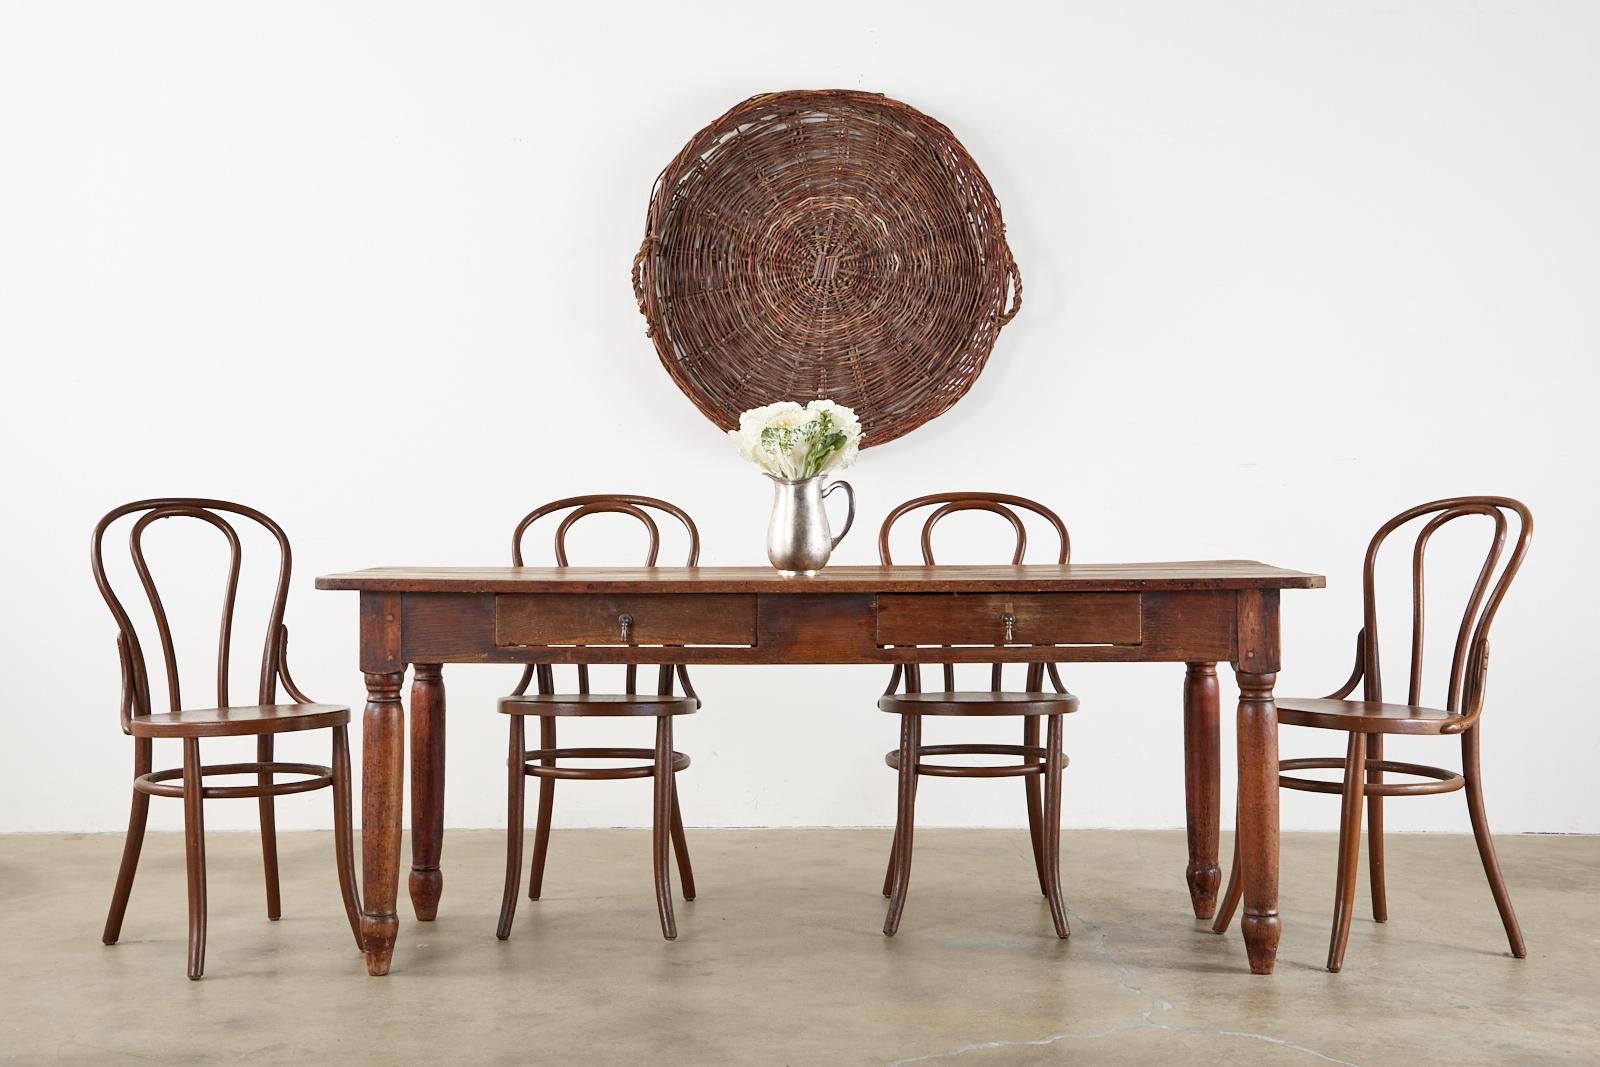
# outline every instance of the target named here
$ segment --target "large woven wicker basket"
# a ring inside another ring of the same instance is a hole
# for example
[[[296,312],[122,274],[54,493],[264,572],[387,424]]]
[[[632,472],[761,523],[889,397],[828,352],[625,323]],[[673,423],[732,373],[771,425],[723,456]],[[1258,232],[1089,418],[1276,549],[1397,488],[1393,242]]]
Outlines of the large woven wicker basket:
[[[983,368],[1000,330],[1020,308],[1021,280],[1005,239],[1000,207],[985,177],[948,128],[905,104],[877,94],[835,90],[771,93],[745,100],[696,134],[664,170],[654,186],[645,237],[634,264],[634,290],[659,356],[673,379],[707,417],[723,429],[736,427],[740,411],[775,401],[826,397],[856,409],[864,425],[863,447],[892,441],[942,413],[964,395]]]

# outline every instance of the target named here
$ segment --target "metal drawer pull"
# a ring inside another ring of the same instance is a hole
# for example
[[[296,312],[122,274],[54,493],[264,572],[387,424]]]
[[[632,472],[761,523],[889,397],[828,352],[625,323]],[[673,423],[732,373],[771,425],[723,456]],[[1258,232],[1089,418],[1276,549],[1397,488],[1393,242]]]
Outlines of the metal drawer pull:
[[[1004,625],[1004,641],[1008,644],[1013,643],[1015,639],[1014,629],[1016,620],[1014,613],[1008,611],[1002,614],[1001,619]]]
[[[621,643],[629,643],[634,620],[630,614],[624,613],[618,616]]]

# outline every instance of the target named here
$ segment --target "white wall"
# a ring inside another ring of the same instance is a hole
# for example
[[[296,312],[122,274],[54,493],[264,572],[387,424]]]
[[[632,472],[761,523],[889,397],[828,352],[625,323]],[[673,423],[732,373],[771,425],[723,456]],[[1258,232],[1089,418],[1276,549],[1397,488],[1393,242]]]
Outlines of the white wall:
[[[299,553],[291,617],[299,681],[321,699],[359,704],[354,595],[314,592],[315,574],[367,565],[501,562],[519,514],[555,495],[607,489],[645,491],[679,501],[701,520],[707,564],[760,562],[768,487],[673,387],[646,338],[627,283],[653,177],[698,126],[750,93],[790,87],[856,87],[894,94],[950,124],[991,177],[1026,281],[1026,304],[967,399],[915,435],[865,454],[854,473],[864,518],[837,561],[869,562],[873,525],[910,493],[979,486],[1040,496],[1068,516],[1079,561],[1246,557],[1327,573],[1328,590],[1285,594],[1283,693],[1321,694],[1344,679],[1358,612],[1358,560],[1369,531],[1396,509],[1436,495],[1498,491],[1527,499],[1541,523],[1533,555],[1498,624],[1487,731],[1491,815],[1502,831],[1600,831],[1593,659],[1600,587],[1593,561],[1600,157],[1600,7],[1579,3],[906,4],[706,5],[6,3],[0,6],[0,351],[5,357],[0,830],[112,830],[124,823],[130,745],[117,729],[113,627],[88,578],[86,536],[99,513],[145,494],[217,495],[257,503],[288,527]],[[884,824],[891,818],[893,721],[872,709],[885,672],[857,667],[700,670],[705,709],[679,732],[696,765],[682,783],[688,818],[698,824]],[[1084,709],[1070,725],[1069,826],[1181,825],[1180,666],[1073,668]],[[449,824],[487,827],[502,821],[504,723],[492,709],[513,668],[449,668]],[[927,824],[1020,824],[1015,783],[934,783],[920,795]],[[649,810],[642,784],[567,788],[558,812],[563,825],[639,823]],[[1393,803],[1396,828],[1464,830],[1459,797]],[[1286,826],[1332,827],[1329,798],[1288,796]],[[283,801],[281,826],[326,825],[320,797]],[[212,827],[253,826],[254,805],[213,805]],[[1452,745],[1416,743],[1398,755],[1452,760]],[[1224,670],[1225,740],[1231,754],[1233,680]],[[1318,739],[1286,731],[1285,752],[1316,751]],[[158,825],[176,826],[178,805],[156,804]]]

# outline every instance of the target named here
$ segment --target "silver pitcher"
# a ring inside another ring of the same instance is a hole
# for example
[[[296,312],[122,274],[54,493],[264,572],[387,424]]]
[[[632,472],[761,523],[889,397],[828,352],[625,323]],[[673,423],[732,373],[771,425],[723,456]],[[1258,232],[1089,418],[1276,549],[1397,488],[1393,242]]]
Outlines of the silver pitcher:
[[[833,549],[848,532],[853,522],[855,511],[853,489],[847,481],[835,481],[825,489],[826,474],[800,480],[786,480],[768,474],[774,485],[774,502],[768,533],[768,556],[773,566],[785,577],[813,576],[825,566]],[[838,536],[830,536],[830,528],[823,500],[828,494],[841,487],[847,492],[848,510],[844,526]]]

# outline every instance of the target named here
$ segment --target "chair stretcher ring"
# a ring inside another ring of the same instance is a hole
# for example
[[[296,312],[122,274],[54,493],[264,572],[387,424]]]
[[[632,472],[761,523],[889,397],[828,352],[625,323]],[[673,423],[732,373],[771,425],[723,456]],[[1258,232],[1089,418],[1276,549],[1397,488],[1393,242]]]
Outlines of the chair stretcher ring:
[[[523,753],[525,775],[542,778],[585,780],[614,780],[647,778],[655,776],[655,750],[646,748],[574,747],[528,750]],[[635,759],[651,761],[642,766],[612,767],[562,767],[553,764],[555,760],[575,758],[590,759]],[[672,769],[674,773],[686,769],[690,764],[690,758],[685,753],[674,751],[672,755]],[[544,759],[553,760],[551,765],[543,764]]]
[[[1047,747],[1004,744],[945,744],[921,746],[917,749],[917,774],[922,775],[952,777],[999,777],[1043,775],[1048,751]],[[942,755],[1007,755],[1028,758],[1039,762],[993,766],[970,766],[924,763],[924,757]],[[889,767],[898,770],[900,766],[899,749],[886,752],[885,761]],[[1061,758],[1063,768],[1069,763],[1068,757],[1062,753]]]
[[[202,766],[200,772],[202,780],[207,776],[242,774],[302,774],[310,777],[293,781],[231,786],[205,786],[202,781],[201,795],[203,799],[257,798],[308,792],[331,786],[333,773],[329,767],[307,763],[273,762],[247,762],[229,764]],[[134,790],[153,796],[180,798],[184,796],[183,786],[165,784],[183,778],[183,768],[149,772],[134,779]]]
[[[1365,782],[1362,787],[1366,796],[1403,796],[1439,794],[1456,791],[1464,787],[1466,781],[1460,773],[1426,765],[1385,760],[1365,760],[1367,769],[1410,775],[1430,779],[1422,782]],[[1280,774],[1279,787],[1303,791],[1340,794],[1344,791],[1341,782],[1299,778]],[[1279,761],[1279,770],[1337,769],[1343,772],[1347,765],[1343,757],[1310,757]]]

